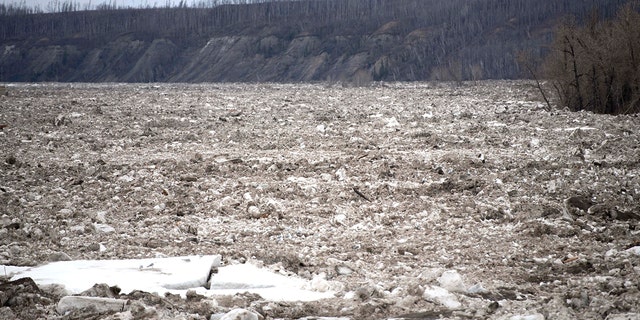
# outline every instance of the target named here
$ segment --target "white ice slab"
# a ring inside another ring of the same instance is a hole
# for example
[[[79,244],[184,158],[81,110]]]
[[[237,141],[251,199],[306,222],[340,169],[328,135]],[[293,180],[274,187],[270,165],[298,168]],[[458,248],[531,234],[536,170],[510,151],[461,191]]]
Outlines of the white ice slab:
[[[94,307],[99,312],[108,312],[112,311],[116,312],[125,311],[127,300],[97,297],[75,296],[66,296],[61,298],[56,307],[57,312],[60,314],[64,314],[75,309],[81,309],[89,307]]]
[[[630,248],[626,250],[626,252],[640,256],[640,246],[637,246]]]
[[[121,260],[83,260],[55,262],[36,267],[24,267],[0,266],[0,269],[13,276],[11,280],[27,277],[31,277],[38,285],[55,284],[63,284],[70,293],[76,294],[88,289],[97,283],[105,283],[111,286],[117,285],[124,294],[137,290],[163,295],[168,292],[185,296],[188,289],[206,296],[225,295],[247,292],[259,294],[265,299],[273,301],[311,301],[334,297],[336,293],[325,288],[314,288],[313,282],[294,276],[285,276],[251,264],[240,264],[219,267],[222,259],[218,254],[209,256],[192,256],[165,258]],[[211,268],[218,267],[218,273],[213,274],[210,280],[210,289],[205,288]]]
[[[53,284],[63,284],[70,293],[79,293],[90,288],[97,283],[105,283],[111,286],[117,285],[123,293],[128,293],[136,289],[151,292],[163,293],[173,289],[182,289],[193,288],[205,285],[212,267],[220,265],[221,256],[216,255],[208,256],[190,256],[167,258],[133,259],[129,260],[84,260],[53,262],[42,266],[24,269],[12,269],[15,273],[11,280],[27,277],[31,277],[38,285]]]
[[[425,289],[423,293],[423,298],[428,301],[437,302],[441,304],[450,309],[459,309],[462,305],[458,300],[456,296],[447,290],[441,287],[428,285]]]
[[[207,295],[229,295],[241,292],[248,292],[258,294],[266,300],[277,301],[311,301],[335,297],[335,292],[329,291],[321,292],[315,291],[311,282],[307,280],[297,277],[278,274],[251,264],[240,264],[236,265],[231,265],[219,268],[219,273],[214,275],[211,279],[210,289],[205,292],[199,292],[202,290],[196,290],[196,292]]]

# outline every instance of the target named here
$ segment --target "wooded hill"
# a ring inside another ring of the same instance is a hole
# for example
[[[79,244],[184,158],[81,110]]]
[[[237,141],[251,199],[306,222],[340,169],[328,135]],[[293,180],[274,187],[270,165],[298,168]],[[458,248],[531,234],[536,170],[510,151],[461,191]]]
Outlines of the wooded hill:
[[[237,1],[233,4],[210,1],[208,5],[189,7],[183,3],[175,7],[130,9],[103,5],[97,10],[79,10],[74,6],[65,7],[61,12],[43,13],[0,6],[0,81],[89,81],[149,82],[268,81],[288,82],[303,81],[346,81],[360,83],[376,80],[388,81],[494,79],[512,79],[527,76],[516,62],[517,53],[526,50],[535,61],[543,56],[552,40],[554,27],[569,16],[575,16],[578,22],[594,13],[601,18],[611,18],[627,0],[565,0],[543,1],[519,0],[315,0],[293,1],[273,0],[255,3]]]

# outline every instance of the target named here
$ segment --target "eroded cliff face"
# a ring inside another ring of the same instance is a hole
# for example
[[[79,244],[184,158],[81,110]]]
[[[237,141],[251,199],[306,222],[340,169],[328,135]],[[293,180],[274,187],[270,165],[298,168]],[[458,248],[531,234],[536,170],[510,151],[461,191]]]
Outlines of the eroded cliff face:
[[[295,81],[338,81],[359,82],[375,80],[411,80],[430,79],[436,60],[424,55],[428,50],[428,33],[420,30],[404,35],[394,32],[392,28],[384,26],[373,34],[358,36],[322,36],[306,33],[289,36],[274,35],[267,32],[257,35],[241,35],[213,37],[200,41],[186,41],[164,38],[149,39],[132,33],[120,35],[104,42],[83,43],[82,39],[66,39],[53,42],[46,39],[7,43],[0,46],[0,81],[68,81],[91,82],[105,81],[118,82],[211,82],[264,81],[288,82]]]
[[[589,20],[596,8],[602,21],[613,18],[627,0],[595,0],[583,1],[561,0],[540,4],[525,0],[501,1],[436,0],[427,2],[419,0],[329,0],[325,1],[250,1],[241,5],[232,4],[198,8],[194,7],[89,10],[48,14],[23,12],[5,14],[0,21],[0,81],[60,81],[177,82],[333,81],[357,83],[377,81],[516,79],[529,74],[516,63],[519,53],[526,52],[533,61],[543,61],[549,50],[554,28],[571,16],[579,23]]]

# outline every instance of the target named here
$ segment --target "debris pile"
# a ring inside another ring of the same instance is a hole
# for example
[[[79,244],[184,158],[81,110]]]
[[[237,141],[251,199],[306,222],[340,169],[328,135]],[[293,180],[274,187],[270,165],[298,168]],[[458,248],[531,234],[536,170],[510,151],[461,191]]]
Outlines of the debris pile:
[[[623,319],[640,316],[640,148],[640,117],[547,111],[529,83],[491,81],[459,86],[445,83],[390,83],[383,86],[346,88],[324,84],[14,84],[10,96],[1,97],[0,164],[0,264],[6,266],[0,292],[0,318],[93,319],[173,319],[177,317],[219,319],[308,319],[433,318],[550,319],[572,318]],[[181,292],[136,288],[120,292],[107,282],[95,279],[99,289],[69,293],[70,284],[40,283],[36,276],[19,280],[13,267],[31,267],[91,260],[149,259],[220,255],[220,264],[242,279],[245,267],[254,266],[321,298],[304,300],[298,292],[279,300],[271,284],[254,277],[243,289],[209,296],[204,285]]]

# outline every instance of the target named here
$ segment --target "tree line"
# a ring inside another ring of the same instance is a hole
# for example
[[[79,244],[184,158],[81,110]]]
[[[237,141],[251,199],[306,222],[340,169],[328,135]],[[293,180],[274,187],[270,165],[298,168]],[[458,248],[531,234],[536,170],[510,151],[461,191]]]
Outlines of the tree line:
[[[116,0],[110,0],[98,3],[94,5],[89,2],[84,4],[71,0],[50,0],[44,8],[39,5],[27,6],[25,2],[0,4],[0,15],[18,15],[31,14],[54,13],[83,11],[98,10],[96,11],[131,9],[173,8],[183,8],[187,7],[196,8],[210,8],[225,4],[248,4],[261,2],[265,0],[192,0],[191,2],[184,0],[175,1],[169,0],[161,4],[155,3],[151,4],[147,3],[136,6],[119,4]],[[275,1],[273,0],[266,0],[267,1]]]
[[[405,31],[426,27],[440,27],[444,37],[470,40],[479,33],[486,32],[501,24],[512,29],[524,32],[523,36],[532,37],[526,34],[528,28],[537,26],[551,17],[560,18],[568,14],[582,16],[594,8],[599,8],[604,17],[613,15],[624,0],[560,0],[545,2],[522,0],[304,0],[297,1],[287,0],[211,0],[189,3],[182,0],[173,6],[168,2],[166,6],[138,8],[118,7],[115,1],[102,3],[93,10],[87,10],[73,1],[51,2],[55,8],[53,13],[20,5],[0,5],[0,15],[4,16],[0,24],[0,39],[5,40],[42,35],[51,38],[63,38],[72,35],[94,36],[103,33],[113,33],[129,31],[176,34],[194,32],[228,32],[230,26],[261,27],[267,24],[286,27],[295,27],[317,32],[335,32],[339,30],[358,33],[365,32],[386,22],[394,20],[401,21]]]

